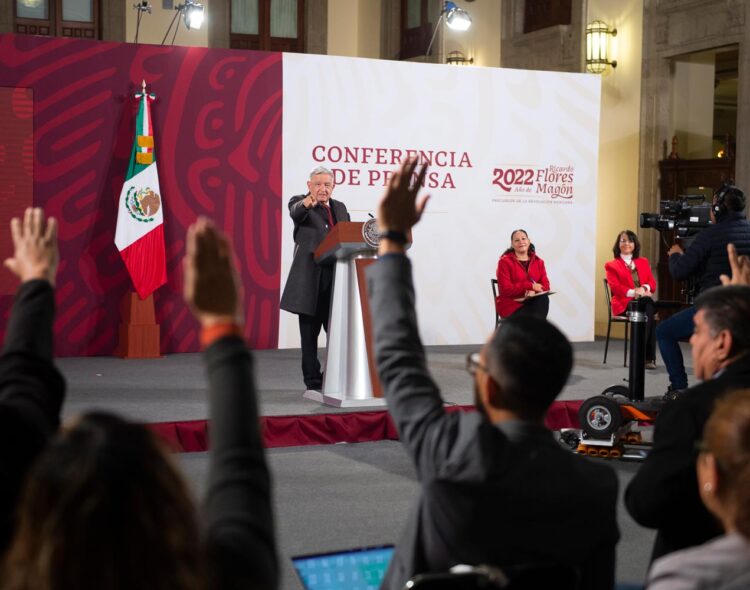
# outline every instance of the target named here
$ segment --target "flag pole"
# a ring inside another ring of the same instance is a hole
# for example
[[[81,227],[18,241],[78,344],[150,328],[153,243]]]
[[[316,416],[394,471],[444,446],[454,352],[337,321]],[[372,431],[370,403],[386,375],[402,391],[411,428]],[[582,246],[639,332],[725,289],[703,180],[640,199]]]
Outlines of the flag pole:
[[[160,358],[160,326],[156,323],[153,291],[167,281],[164,256],[163,231],[159,226],[162,218],[162,203],[156,169],[153,134],[148,101],[155,97],[148,95],[146,81],[142,78],[141,93],[134,96],[139,100],[139,108],[135,123],[135,137],[125,182],[118,203],[118,216],[115,242],[123,257],[135,287],[124,294],[120,306],[121,319],[116,355],[125,358]],[[132,264],[137,255],[150,261],[155,257],[159,261],[147,275],[134,275],[134,269],[142,269],[144,264]],[[159,239],[154,239],[154,233],[132,234],[152,227],[158,232]]]

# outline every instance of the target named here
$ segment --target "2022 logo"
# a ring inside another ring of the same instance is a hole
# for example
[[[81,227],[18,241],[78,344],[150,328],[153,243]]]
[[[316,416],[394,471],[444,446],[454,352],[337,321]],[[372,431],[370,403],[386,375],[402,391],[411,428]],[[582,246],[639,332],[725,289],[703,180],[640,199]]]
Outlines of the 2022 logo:
[[[494,175],[492,183],[507,192],[511,191],[512,187],[517,186],[533,186],[534,169],[528,168],[496,168],[492,171]]]

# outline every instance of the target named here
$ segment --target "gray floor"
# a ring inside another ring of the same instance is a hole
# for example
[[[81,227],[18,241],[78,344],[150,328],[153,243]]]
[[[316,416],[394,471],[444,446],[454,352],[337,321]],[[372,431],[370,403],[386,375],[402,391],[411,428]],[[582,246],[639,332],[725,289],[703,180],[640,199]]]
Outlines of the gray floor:
[[[414,499],[416,485],[411,465],[397,442],[384,442],[275,449],[268,451],[275,484],[276,521],[284,574],[282,589],[301,590],[288,559],[294,555],[395,542]],[[112,358],[64,358],[58,362],[70,385],[63,415],[67,417],[95,408],[119,412],[137,421],[152,422],[206,418],[205,383],[200,355],[186,354],[145,361],[128,361]],[[256,351],[255,358],[261,407],[263,415],[294,415],[341,411],[301,399],[298,350]],[[575,369],[560,399],[582,399],[598,393],[611,384],[622,383],[628,372],[622,365],[622,341],[612,341],[607,365],[602,364],[603,342],[575,344]],[[472,382],[464,370],[465,354],[479,348],[475,346],[432,347],[428,351],[429,366],[447,401],[459,404],[472,403]],[[641,582],[645,574],[654,534],[633,523],[620,504],[619,520],[622,538],[618,547],[618,582]],[[198,499],[202,495],[208,461],[206,453],[181,454],[179,461]],[[646,373],[646,395],[659,395],[667,388],[666,374],[662,366]],[[637,463],[612,462],[623,489],[637,468]],[[684,348],[686,361],[690,365],[689,348]],[[560,541],[575,543],[575,538]]]
[[[96,408],[117,411],[138,421],[155,422],[204,419],[208,414],[205,398],[205,379],[200,354],[179,354],[151,360],[127,360],[111,357],[67,358],[57,361],[68,382],[68,396],[63,410],[66,417]],[[347,411],[320,405],[301,398],[300,350],[263,350],[254,353],[262,415],[298,415]],[[584,399],[600,392],[610,384],[623,384],[629,370],[623,366],[623,341],[612,340],[607,364],[602,364],[604,341],[575,344],[575,365],[569,381],[560,398],[566,400]],[[466,354],[479,349],[479,343],[475,346],[451,346],[429,347],[427,352],[430,369],[447,402],[459,404],[473,404],[473,382],[464,370]],[[660,360],[656,371],[646,371],[646,395],[660,395],[666,391],[668,379]],[[689,348],[684,344],[686,366],[691,367]]]

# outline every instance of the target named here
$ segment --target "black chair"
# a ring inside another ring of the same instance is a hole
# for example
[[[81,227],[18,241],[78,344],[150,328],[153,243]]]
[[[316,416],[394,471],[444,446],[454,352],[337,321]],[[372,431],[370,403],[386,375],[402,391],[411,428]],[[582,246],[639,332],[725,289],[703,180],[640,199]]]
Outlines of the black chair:
[[[628,318],[623,316],[613,315],[611,305],[611,292],[606,278],[603,279],[608,316],[608,326],[605,347],[603,364],[606,364],[610,336],[611,326],[613,322],[617,322],[624,323],[625,336],[624,343],[624,361],[623,366],[627,366],[628,345],[629,329],[629,322]]]
[[[502,322],[502,318],[497,314],[497,309],[495,303],[499,294],[499,289],[497,279],[493,278],[491,280],[491,284],[493,295],[493,305],[495,305],[495,330],[499,327]]]

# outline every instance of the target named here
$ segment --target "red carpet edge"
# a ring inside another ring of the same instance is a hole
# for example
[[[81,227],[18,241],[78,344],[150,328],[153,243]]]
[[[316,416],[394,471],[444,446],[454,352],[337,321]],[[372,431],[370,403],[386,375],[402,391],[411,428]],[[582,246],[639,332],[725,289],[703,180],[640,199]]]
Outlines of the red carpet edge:
[[[384,440],[398,440],[397,432],[387,411],[363,411],[329,414],[261,417],[264,446],[268,448],[345,443],[369,442]],[[200,420],[152,423],[147,425],[175,452],[200,452],[208,450],[208,420]],[[552,430],[578,427],[577,413],[582,400],[554,402],[548,413],[544,424]],[[474,406],[450,406],[446,411],[475,411]]]

